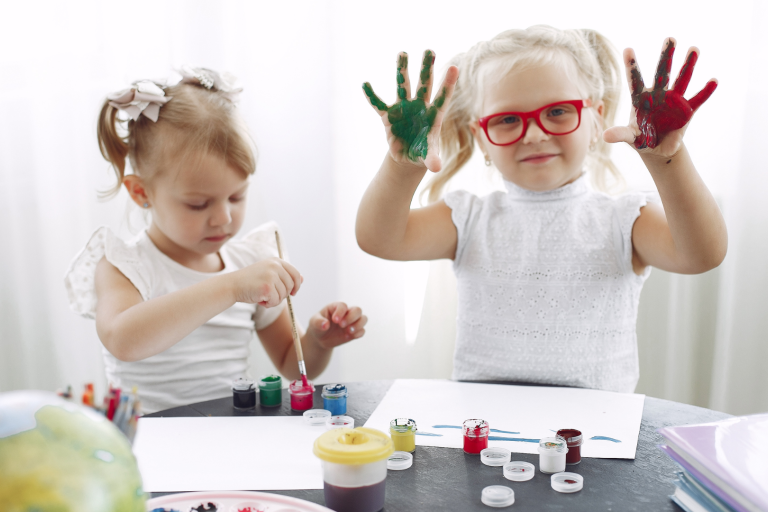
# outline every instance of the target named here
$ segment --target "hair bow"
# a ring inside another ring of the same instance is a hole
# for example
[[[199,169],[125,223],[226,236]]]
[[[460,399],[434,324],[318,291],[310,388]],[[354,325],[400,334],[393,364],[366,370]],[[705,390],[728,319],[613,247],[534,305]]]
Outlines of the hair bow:
[[[107,96],[110,105],[126,112],[136,122],[141,114],[143,114],[154,122],[158,119],[160,107],[172,99],[170,97],[166,97],[163,89],[153,82],[148,80],[145,80],[134,83],[130,88]]]
[[[232,102],[236,104],[242,91],[242,87],[236,87],[237,78],[233,75],[227,72],[221,73],[205,68],[194,68],[185,64],[178,71],[182,76],[180,83],[199,84],[209,90],[214,90],[220,92]]]

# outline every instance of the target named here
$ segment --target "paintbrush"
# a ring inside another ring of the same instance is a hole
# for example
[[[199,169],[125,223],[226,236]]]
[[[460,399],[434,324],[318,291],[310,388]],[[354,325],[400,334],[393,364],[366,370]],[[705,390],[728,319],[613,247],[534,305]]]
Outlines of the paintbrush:
[[[308,388],[309,386],[308,380],[306,374],[306,370],[301,343],[295,319],[294,311],[292,305],[290,292],[286,298],[290,317],[293,339],[303,386]],[[284,261],[279,233],[275,230],[276,243],[280,259]]]

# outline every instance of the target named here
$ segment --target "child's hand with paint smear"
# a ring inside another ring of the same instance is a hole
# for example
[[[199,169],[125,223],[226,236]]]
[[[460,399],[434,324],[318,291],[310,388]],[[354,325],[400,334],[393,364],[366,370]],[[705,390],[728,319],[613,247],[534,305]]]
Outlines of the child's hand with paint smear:
[[[439,156],[439,135],[443,116],[448,106],[458,78],[458,68],[454,66],[449,67],[439,93],[434,101],[430,104],[435,54],[430,50],[426,50],[423,57],[419,83],[415,98],[411,99],[410,83],[408,73],[408,55],[402,51],[398,56],[397,77],[397,101],[389,107],[376,95],[369,82],[363,83],[363,89],[370,104],[381,117],[385,127],[390,148],[390,155],[398,163],[408,162],[424,165],[433,172],[437,172],[442,168]]]
[[[641,151],[665,157],[673,156],[679,151],[684,133],[695,111],[706,101],[719,84],[714,78],[708,81],[704,88],[688,101],[683,96],[690,81],[700,51],[695,46],[689,49],[685,62],[672,89],[668,89],[669,79],[676,42],[673,38],[667,38],[657,68],[653,88],[646,88],[634,52],[630,47],[623,54],[634,110],[628,126],[610,128],[604,132],[604,140],[609,143],[626,142]]]
[[[366,333],[364,328],[367,323],[367,316],[363,315],[361,308],[356,306],[350,307],[345,302],[335,302],[326,306],[310,319],[307,335],[312,336],[323,349],[330,349],[361,337]]]

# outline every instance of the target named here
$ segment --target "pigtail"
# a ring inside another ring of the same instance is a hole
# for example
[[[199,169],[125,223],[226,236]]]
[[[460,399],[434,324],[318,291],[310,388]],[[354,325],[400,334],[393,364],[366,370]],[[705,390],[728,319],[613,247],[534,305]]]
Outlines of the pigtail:
[[[442,170],[433,176],[426,188],[422,191],[421,196],[427,195],[428,203],[433,203],[439,200],[442,192],[448,182],[471,158],[474,148],[474,139],[470,128],[471,110],[473,99],[472,84],[468,82],[469,78],[464,77],[463,70],[455,87],[451,103],[443,119],[440,137],[440,150],[444,165]],[[457,65],[461,70],[464,54],[460,54],[450,61],[448,65]]]
[[[112,188],[108,190],[99,192],[99,197],[105,199],[117,194],[124,180],[126,161],[129,151],[129,147],[126,141],[118,132],[118,123],[121,122],[117,119],[118,109],[110,105],[110,101],[106,100],[101,110],[97,124],[97,137],[102,157],[110,163],[117,177],[117,184]]]
[[[611,145],[605,142],[602,137],[602,132],[615,124],[615,118],[620,97],[621,78],[621,69],[619,61],[616,56],[616,50],[609,40],[596,31],[589,29],[582,29],[578,31],[596,59],[601,74],[602,88],[602,99],[604,104],[603,117],[603,126],[598,127],[598,138],[594,150],[590,156],[593,168],[592,177],[593,185],[599,190],[614,192],[620,192],[625,188],[626,182],[623,176],[611,158]]]

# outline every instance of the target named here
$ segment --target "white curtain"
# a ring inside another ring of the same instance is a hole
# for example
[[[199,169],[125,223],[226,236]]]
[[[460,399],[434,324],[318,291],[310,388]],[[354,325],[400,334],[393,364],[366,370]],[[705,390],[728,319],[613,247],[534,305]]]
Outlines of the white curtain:
[[[691,3],[666,5],[663,18],[638,17],[635,6],[606,1],[529,3],[500,1],[361,2],[308,0],[288,3],[187,1],[141,2],[33,2],[5,4],[0,9],[0,229],[0,391],[25,388],[50,389],[92,381],[104,386],[99,342],[92,321],[77,318],[69,309],[61,279],[70,261],[98,225],[107,225],[126,238],[143,223],[122,194],[106,203],[96,201],[96,191],[112,185],[112,176],[96,145],[95,122],[103,97],[139,78],[161,78],[183,63],[229,70],[243,81],[242,110],[259,146],[260,158],[244,231],[270,218],[280,222],[293,260],[307,279],[295,305],[303,322],[328,301],[342,300],[362,306],[370,319],[367,337],[338,350],[319,382],[405,377],[445,377],[450,376],[455,319],[455,284],[449,261],[427,264],[380,261],[360,251],[353,236],[357,204],[386,151],[382,128],[362,95],[359,84],[369,80],[385,102],[395,99],[394,64],[398,50],[417,56],[427,47],[436,51],[438,70],[455,54],[507,28],[546,23],[560,27],[591,27],[603,32],[620,49],[633,45],[647,80],[651,78],[664,36],[676,36],[682,54],[687,46],[698,45],[702,52],[690,89],[692,93],[714,75],[721,85],[696,117],[685,139],[700,172],[724,209],[730,232],[730,251],[722,268],[700,276],[677,276],[654,271],[643,292],[638,323],[641,364],[639,392],[737,413],[768,410],[766,315],[768,281],[765,260],[768,217],[761,205],[768,183],[761,152],[766,133],[760,87],[767,82],[763,62],[768,47],[760,28],[768,19],[763,1],[735,0],[719,11]],[[498,176],[488,172],[479,160],[473,160],[452,185],[484,194],[499,187]],[[631,148],[618,146],[613,154],[632,188],[653,188],[649,175]],[[256,341],[251,371],[257,376],[272,369]],[[618,120],[625,123],[630,111],[625,93]]]

